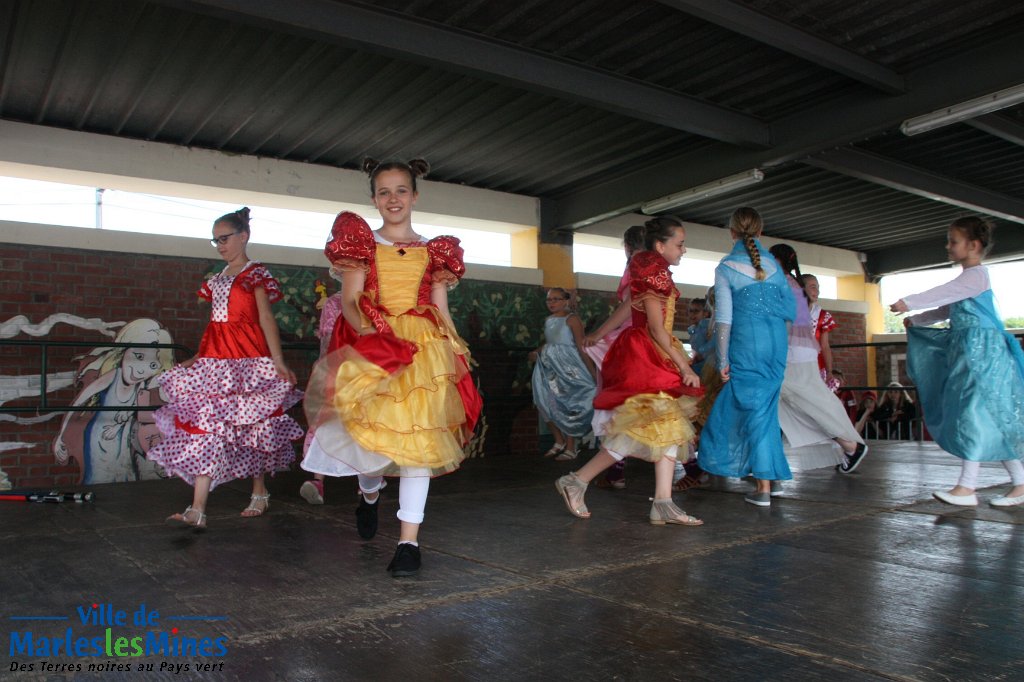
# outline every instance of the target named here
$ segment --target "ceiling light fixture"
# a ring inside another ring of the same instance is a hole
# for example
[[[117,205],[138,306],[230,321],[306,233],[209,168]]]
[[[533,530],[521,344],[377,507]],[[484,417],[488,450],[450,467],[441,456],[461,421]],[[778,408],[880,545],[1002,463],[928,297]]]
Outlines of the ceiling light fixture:
[[[900,131],[907,136],[911,136],[937,128],[970,119],[1024,102],[1024,83],[923,115],[905,120],[900,126]]]
[[[743,172],[643,203],[640,210],[645,214],[650,215],[673,208],[693,203],[716,196],[728,193],[761,182],[765,175],[759,168]]]

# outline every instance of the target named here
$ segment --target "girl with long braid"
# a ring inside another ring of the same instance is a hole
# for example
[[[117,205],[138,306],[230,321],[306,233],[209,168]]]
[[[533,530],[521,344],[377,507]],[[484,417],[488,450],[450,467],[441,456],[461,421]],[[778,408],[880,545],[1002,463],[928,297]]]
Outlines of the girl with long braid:
[[[724,385],[715,402],[701,435],[700,460],[702,469],[715,475],[740,478],[753,474],[758,488],[744,498],[756,506],[770,506],[771,482],[792,477],[784,455],[778,415],[779,398],[786,367],[787,345],[787,322],[795,319],[796,303],[781,268],[758,241],[763,229],[763,222],[756,209],[744,207],[734,211],[729,224],[731,235],[736,242],[732,250],[718,265],[715,278],[717,362]]]

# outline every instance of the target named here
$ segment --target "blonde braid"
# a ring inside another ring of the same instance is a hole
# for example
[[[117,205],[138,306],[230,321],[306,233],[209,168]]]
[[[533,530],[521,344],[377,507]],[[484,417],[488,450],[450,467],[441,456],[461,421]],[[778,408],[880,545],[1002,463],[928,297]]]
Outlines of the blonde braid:
[[[730,229],[741,238],[750,258],[752,264],[756,271],[756,280],[764,281],[766,274],[762,268],[761,257],[754,240],[761,232],[763,225],[762,218],[755,209],[747,207],[740,207],[734,212],[730,220]]]
[[[765,279],[766,276],[761,263],[761,256],[756,246],[754,237],[750,235],[743,236],[743,242],[750,258],[752,264],[756,271],[756,279],[760,281]]]

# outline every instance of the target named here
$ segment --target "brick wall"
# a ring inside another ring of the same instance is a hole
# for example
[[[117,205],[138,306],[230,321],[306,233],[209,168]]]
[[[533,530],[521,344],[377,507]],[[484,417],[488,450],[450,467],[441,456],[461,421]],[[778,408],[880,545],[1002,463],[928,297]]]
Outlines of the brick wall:
[[[209,307],[194,295],[205,274],[223,266],[219,259],[126,255],[119,253],[66,248],[0,244],[0,322],[22,314],[35,324],[57,311],[107,321],[128,321],[142,317],[154,318],[168,329],[176,343],[196,350],[208,317]],[[466,280],[450,294],[450,307],[458,330],[471,346],[476,376],[485,399],[483,456],[539,452],[537,412],[533,406],[527,352],[539,346],[546,312],[544,288],[526,285]],[[0,420],[0,442],[25,442],[29,447],[0,452],[0,466],[18,487],[70,486],[78,477],[77,465],[57,465],[50,446],[62,423],[59,417],[28,426]],[[284,342],[317,343],[310,333],[316,326],[314,279],[327,279],[321,269],[267,264],[286,290],[286,300],[275,306]],[[110,339],[99,333],[59,324],[44,338],[53,341],[85,341],[90,348],[51,350],[48,355],[49,373],[75,370],[76,357]],[[32,349],[0,345],[0,374],[8,376],[39,375],[39,354]],[[594,329],[616,307],[615,293],[582,290],[578,311],[587,329]],[[850,384],[866,381],[866,356],[862,349],[836,351],[836,366],[844,369]],[[833,343],[864,342],[864,316],[847,313],[834,313],[840,327],[833,334]],[[287,351],[287,359],[303,386],[317,354],[313,350]],[[79,391],[69,388],[47,395],[49,405],[68,405]],[[688,299],[677,301],[675,330],[686,330]],[[6,402],[5,407],[39,404],[37,397]],[[291,415],[303,422],[301,409],[295,408]]]
[[[205,274],[224,265],[219,259],[127,255],[100,251],[0,244],[0,322],[21,314],[34,324],[57,312],[110,321],[128,321],[145,316],[164,324],[177,344],[196,350],[209,315],[209,306],[194,295]],[[450,294],[450,305],[458,329],[471,345],[476,375],[485,399],[484,424],[487,430],[482,454],[486,456],[537,451],[538,442],[536,412],[532,405],[526,354],[538,345],[546,312],[543,289],[534,286],[466,280]],[[0,420],[0,442],[22,442],[30,447],[0,451],[0,465],[17,487],[71,486],[78,478],[77,464],[57,465],[50,446],[60,428],[62,416],[38,423],[24,425]],[[328,280],[321,269],[267,264],[286,290],[285,302],[274,305],[284,342],[317,343],[310,333],[316,326],[314,279]],[[43,340],[89,342],[88,348],[52,349],[47,353],[48,373],[76,370],[78,356],[111,339],[96,332],[58,323]],[[31,348],[0,345],[0,374],[8,376],[37,376],[40,370],[40,353]],[[286,358],[303,386],[317,353],[308,350],[286,351]],[[50,406],[69,405],[79,391],[74,387],[51,393],[46,397]],[[39,404],[36,397],[7,401],[0,409]],[[301,407],[290,414],[304,424]],[[32,338],[20,333],[18,340]]]

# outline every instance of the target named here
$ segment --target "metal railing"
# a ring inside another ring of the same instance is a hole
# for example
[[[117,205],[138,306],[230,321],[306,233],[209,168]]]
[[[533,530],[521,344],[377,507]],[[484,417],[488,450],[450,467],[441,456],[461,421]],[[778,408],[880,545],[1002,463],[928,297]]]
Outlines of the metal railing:
[[[98,343],[94,341],[57,341],[34,339],[0,339],[0,347],[17,346],[38,348],[40,352],[39,373],[39,401],[38,405],[18,406],[0,406],[0,412],[15,413],[29,413],[43,411],[74,412],[129,411],[150,411],[158,409],[161,405],[142,406],[50,405],[47,395],[47,380],[49,365],[49,348],[86,348],[90,350],[112,348],[170,349],[182,352],[183,356],[190,357],[195,354],[192,349],[182,344],[143,344],[128,342],[118,342]],[[290,350],[319,351],[319,345],[314,343],[297,343],[282,343],[282,350]]]

